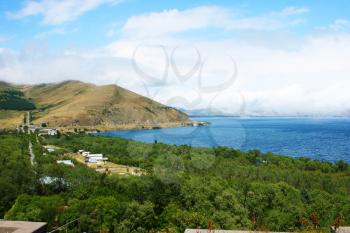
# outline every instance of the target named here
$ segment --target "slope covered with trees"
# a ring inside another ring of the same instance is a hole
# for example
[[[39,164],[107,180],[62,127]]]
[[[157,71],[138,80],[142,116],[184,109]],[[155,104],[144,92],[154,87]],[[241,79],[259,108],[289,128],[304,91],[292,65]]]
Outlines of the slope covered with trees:
[[[23,92],[20,91],[15,89],[5,89],[1,90],[0,88],[0,110],[15,110],[19,111],[28,110],[32,110],[36,108],[34,103],[30,100],[25,97]]]
[[[6,210],[10,209],[16,198],[16,197],[22,193],[32,193],[33,186],[32,186],[34,179],[34,174],[31,168],[30,163],[28,157],[28,139],[26,135],[22,135],[16,134],[7,135],[1,134],[0,137],[0,219],[2,218]]]
[[[20,140],[12,143],[1,144],[1,147],[10,147],[22,141],[32,140],[37,155],[37,164],[32,168],[34,172],[26,172],[27,176],[19,179],[26,179],[24,183],[32,189],[14,187],[13,190],[21,190],[12,193],[6,200],[2,199],[2,203],[10,201],[2,211],[7,219],[21,220],[48,221],[50,228],[54,228],[79,217],[81,230],[87,232],[183,232],[185,228],[207,228],[208,221],[212,221],[216,229],[255,229],[281,231],[290,231],[310,228],[327,229],[339,218],[344,225],[350,224],[350,169],[345,162],[330,163],[311,160],[303,158],[295,159],[269,154],[263,154],[255,150],[246,153],[228,148],[195,148],[187,146],[175,146],[160,144],[147,144],[116,138],[99,137],[79,135],[63,135],[59,138],[43,138],[41,143],[54,144],[72,152],[82,149],[97,153],[104,153],[112,162],[142,167],[148,173],[139,177],[98,174],[93,170],[77,163],[75,168],[55,164],[56,155],[40,156],[41,147],[33,137],[6,135],[1,136],[7,140]],[[11,173],[11,168],[8,172],[1,175],[1,183],[10,186],[15,172]],[[15,153],[7,150],[11,157],[19,156],[20,152]],[[43,177],[51,177],[51,183],[43,182]],[[79,227],[74,225],[69,229],[73,232]],[[1,166],[11,166],[6,161]],[[14,166],[17,160],[13,159]]]

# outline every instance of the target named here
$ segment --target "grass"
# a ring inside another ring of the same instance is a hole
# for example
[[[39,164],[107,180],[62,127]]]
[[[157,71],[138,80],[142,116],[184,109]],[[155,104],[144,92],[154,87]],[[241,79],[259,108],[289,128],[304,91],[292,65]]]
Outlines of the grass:
[[[13,128],[24,123],[23,122],[25,112],[21,111],[7,110],[0,110],[0,128]]]

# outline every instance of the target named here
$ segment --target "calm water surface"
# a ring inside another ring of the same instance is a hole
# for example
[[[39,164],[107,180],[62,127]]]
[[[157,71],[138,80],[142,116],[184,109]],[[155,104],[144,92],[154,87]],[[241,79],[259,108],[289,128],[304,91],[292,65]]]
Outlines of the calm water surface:
[[[258,149],[264,152],[272,152],[277,154],[286,155],[297,157],[303,156],[315,159],[332,161],[343,160],[350,162],[350,118],[275,118],[259,117],[249,118],[227,117],[192,117],[193,120],[210,122],[210,126],[198,127],[180,128],[149,130],[133,130],[101,133],[98,135],[119,137],[152,143],[156,140],[164,143],[180,145],[185,144],[195,146],[226,146],[240,149],[244,151],[252,149]]]

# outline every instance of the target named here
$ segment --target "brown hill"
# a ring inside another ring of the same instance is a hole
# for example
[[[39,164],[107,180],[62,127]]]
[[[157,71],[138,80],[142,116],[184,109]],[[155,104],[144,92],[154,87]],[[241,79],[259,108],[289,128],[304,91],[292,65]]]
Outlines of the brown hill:
[[[104,130],[112,129],[135,128],[169,127],[178,126],[190,121],[187,115],[173,108],[164,105],[125,89],[115,85],[98,86],[77,81],[67,81],[62,83],[52,84],[46,84],[30,86],[17,86],[13,87],[23,92],[27,98],[35,103],[37,110],[33,111],[34,119],[33,124],[48,123],[50,127],[79,127],[96,128]],[[19,119],[23,119],[23,115]]]

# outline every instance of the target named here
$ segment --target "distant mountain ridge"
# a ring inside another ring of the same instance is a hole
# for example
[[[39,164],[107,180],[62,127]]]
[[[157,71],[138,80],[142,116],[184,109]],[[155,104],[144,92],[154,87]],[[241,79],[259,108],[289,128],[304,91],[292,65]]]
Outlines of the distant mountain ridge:
[[[339,114],[323,114],[319,113],[309,114],[298,112],[294,114],[288,114],[280,113],[277,111],[247,111],[244,113],[230,113],[218,111],[214,111],[211,109],[189,109],[179,108],[179,110],[185,113],[191,117],[314,117],[316,118],[321,117],[350,117],[350,110],[345,111]]]
[[[182,125],[191,122],[186,114],[174,108],[166,106],[157,102],[116,85],[111,85],[99,86],[78,81],[64,81],[66,82],[35,85],[12,85],[7,83],[1,82],[0,87],[17,91],[22,92],[26,100],[31,101],[35,104],[36,109],[32,111],[34,116],[33,123],[36,124],[47,123],[51,127],[80,127],[99,128],[103,130],[130,128],[172,127]],[[0,121],[6,122],[6,117],[0,116]],[[2,113],[6,112],[6,109],[2,109]],[[16,123],[9,118],[9,122]],[[11,109],[14,111],[24,109]]]

